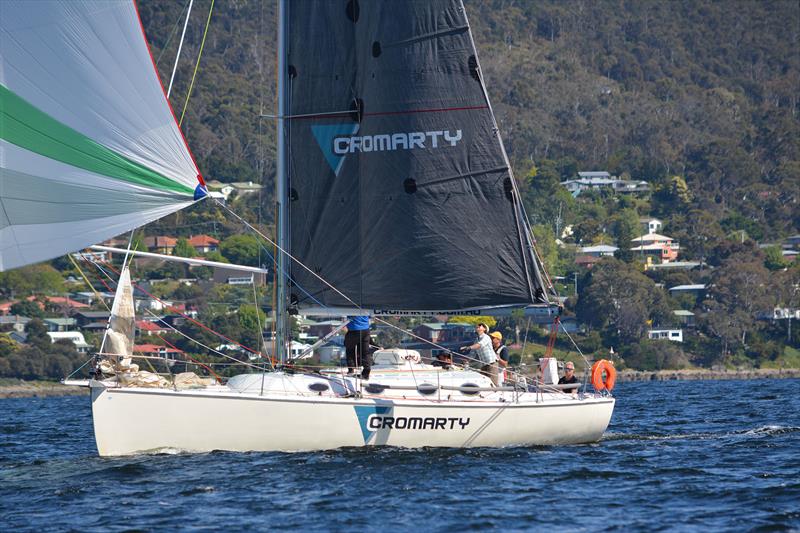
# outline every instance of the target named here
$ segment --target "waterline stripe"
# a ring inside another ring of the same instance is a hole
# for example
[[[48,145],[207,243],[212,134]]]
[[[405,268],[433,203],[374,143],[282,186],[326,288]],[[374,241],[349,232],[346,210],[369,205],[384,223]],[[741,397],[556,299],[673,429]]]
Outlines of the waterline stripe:
[[[116,179],[165,191],[193,195],[193,190],[113,151],[60,122],[37,108],[0,83],[0,138],[37,154],[92,172]]]

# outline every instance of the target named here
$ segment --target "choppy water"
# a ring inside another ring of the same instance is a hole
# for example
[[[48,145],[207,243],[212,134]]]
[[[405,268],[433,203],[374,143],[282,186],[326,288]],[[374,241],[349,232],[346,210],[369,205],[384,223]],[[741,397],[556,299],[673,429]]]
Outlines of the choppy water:
[[[598,531],[603,530],[747,531],[800,531],[800,380],[624,383],[617,387],[617,408],[606,436],[601,443],[580,446],[459,450],[348,449],[321,453],[214,453],[198,455],[158,455],[105,459],[95,456],[88,397],[0,400],[0,529],[21,531],[198,530],[325,530],[444,531],[474,529]]]

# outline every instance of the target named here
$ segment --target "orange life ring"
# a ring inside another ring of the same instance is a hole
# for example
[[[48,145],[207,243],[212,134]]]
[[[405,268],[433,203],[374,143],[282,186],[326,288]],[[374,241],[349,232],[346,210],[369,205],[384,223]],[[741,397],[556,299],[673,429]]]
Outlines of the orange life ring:
[[[592,384],[597,391],[605,389],[612,391],[615,385],[616,371],[612,362],[603,359],[594,363],[591,369],[591,378]],[[605,381],[603,378],[603,374],[605,371]]]

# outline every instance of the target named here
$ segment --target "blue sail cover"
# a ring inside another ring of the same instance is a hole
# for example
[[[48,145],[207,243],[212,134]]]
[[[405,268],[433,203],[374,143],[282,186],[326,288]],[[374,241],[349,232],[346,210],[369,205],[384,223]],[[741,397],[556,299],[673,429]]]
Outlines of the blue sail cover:
[[[307,0],[287,2],[286,51],[286,151],[291,254],[347,296],[342,297],[296,263],[290,268],[295,284],[290,290],[301,306],[360,307],[368,310],[449,311],[547,302],[543,281],[533,253],[518,194],[484,86],[464,7],[460,0],[397,0],[381,2],[360,0]]]

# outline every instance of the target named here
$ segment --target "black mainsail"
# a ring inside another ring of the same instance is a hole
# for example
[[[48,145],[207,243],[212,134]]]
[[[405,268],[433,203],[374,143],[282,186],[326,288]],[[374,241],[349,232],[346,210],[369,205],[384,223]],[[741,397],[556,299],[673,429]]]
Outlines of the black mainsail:
[[[372,312],[449,311],[549,303],[545,283],[537,263],[518,193],[488,99],[464,7],[460,0],[396,0],[384,2],[349,0],[300,0],[285,3],[284,80],[284,155],[286,167],[290,254],[345,295],[339,294],[302,267],[292,262],[290,295],[303,307],[360,308]]]

